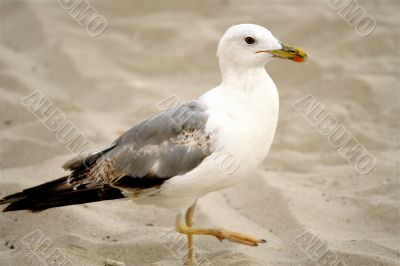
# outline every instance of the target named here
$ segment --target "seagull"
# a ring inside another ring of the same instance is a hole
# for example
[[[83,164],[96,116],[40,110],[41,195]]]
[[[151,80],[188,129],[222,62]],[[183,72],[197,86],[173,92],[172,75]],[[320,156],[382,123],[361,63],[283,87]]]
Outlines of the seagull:
[[[279,109],[279,99],[276,86],[266,71],[265,66],[268,62],[276,58],[290,59],[295,62],[305,62],[308,56],[302,49],[285,45],[273,36],[271,32],[264,27],[253,24],[239,24],[229,28],[221,38],[217,50],[217,55],[222,78],[220,85],[202,94],[198,99],[161,111],[126,131],[108,146],[76,157],[66,162],[62,167],[70,173],[65,176],[2,198],[0,204],[9,204],[2,212],[25,210],[36,212],[51,208],[114,199],[129,198],[140,204],[151,204],[169,208],[177,212],[175,223],[176,231],[187,236],[188,242],[187,265],[192,265],[196,262],[193,253],[193,235],[206,235],[240,244],[256,246],[267,241],[225,229],[205,228],[197,228],[193,226],[193,218],[197,200],[208,193],[230,187],[245,179],[249,173],[257,168],[266,156],[272,143],[277,125]]]

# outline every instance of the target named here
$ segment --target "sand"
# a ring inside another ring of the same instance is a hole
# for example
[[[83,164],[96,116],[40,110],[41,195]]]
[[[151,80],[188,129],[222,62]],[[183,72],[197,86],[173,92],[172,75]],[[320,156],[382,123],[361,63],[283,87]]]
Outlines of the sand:
[[[208,237],[195,237],[195,245],[204,265],[297,265],[400,265],[399,104],[400,100],[399,75],[399,2],[394,0],[382,1],[357,1],[376,21],[376,30],[362,38],[325,0],[305,1],[200,1],[89,1],[106,20],[109,26],[97,37],[91,37],[57,1],[4,1],[0,2],[0,146],[0,197],[66,174],[61,168],[62,163],[73,155],[39,119],[21,104],[20,100],[35,91],[39,91],[74,124],[91,143],[101,146],[111,142],[124,130],[159,110],[162,101],[174,95],[182,102],[192,99],[218,84],[220,80],[215,52],[219,38],[230,25],[247,22],[259,24],[268,28],[282,41],[304,48],[310,56],[309,64],[298,64],[285,60],[274,61],[266,68],[278,86],[281,103],[278,130],[270,152],[258,171],[250,174],[246,182],[226,190],[210,194],[200,200],[196,215],[196,225],[227,228],[267,239],[268,243],[255,248],[242,246]],[[35,214],[24,212],[0,213],[0,265],[105,265],[106,260],[115,260],[130,265],[182,265],[180,246],[185,241],[172,231],[176,212],[151,206],[141,206],[129,201],[111,201],[54,209]],[[376,167],[367,174],[361,174],[300,111],[292,105],[308,95],[324,106],[326,112],[330,112],[376,160]]]

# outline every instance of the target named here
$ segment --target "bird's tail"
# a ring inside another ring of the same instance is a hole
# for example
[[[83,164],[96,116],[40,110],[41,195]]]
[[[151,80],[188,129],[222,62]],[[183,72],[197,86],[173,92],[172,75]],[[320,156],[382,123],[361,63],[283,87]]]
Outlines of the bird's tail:
[[[21,192],[9,195],[1,199],[0,200],[0,205],[5,204],[10,204],[2,212],[22,210],[28,210],[36,212],[51,208],[86,203],[99,201],[116,199],[125,197],[119,189],[106,185],[100,185],[88,188],[83,185],[71,184],[68,183],[68,176],[67,176],[30,188],[26,189]]]

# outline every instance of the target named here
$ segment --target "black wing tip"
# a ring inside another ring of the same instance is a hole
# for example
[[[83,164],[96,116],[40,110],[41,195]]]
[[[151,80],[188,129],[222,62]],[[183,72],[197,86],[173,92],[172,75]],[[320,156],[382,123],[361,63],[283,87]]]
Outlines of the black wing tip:
[[[1,205],[14,202],[22,199],[27,197],[27,195],[26,194],[22,192],[17,192],[19,193],[12,194],[5,197],[1,199],[0,200],[0,205]]]
[[[66,206],[75,205],[94,202],[108,200],[112,200],[126,197],[121,190],[107,185],[102,185],[94,188],[87,188],[80,190],[75,190],[63,191],[59,193],[44,193],[31,195],[27,194],[23,197],[14,198],[6,201],[2,204],[11,203],[2,211],[5,212],[27,210],[36,213],[47,209]]]
[[[35,213],[40,212],[49,208],[50,207],[44,208],[38,208],[34,205],[30,204],[23,200],[15,202],[14,202],[10,204],[5,208],[1,211],[3,212],[22,211],[27,211],[33,213]]]
[[[12,203],[13,204],[8,205],[5,209],[4,208],[2,212],[9,212],[14,211],[27,210],[32,211],[34,210],[25,209]]]
[[[27,208],[23,208],[25,207],[21,205],[21,202],[26,202],[27,199],[29,199],[29,197],[26,193],[22,192],[17,192],[19,193],[12,194],[0,199],[0,205],[9,204],[7,207],[2,210],[2,212],[6,212],[22,210],[27,210],[34,211]]]

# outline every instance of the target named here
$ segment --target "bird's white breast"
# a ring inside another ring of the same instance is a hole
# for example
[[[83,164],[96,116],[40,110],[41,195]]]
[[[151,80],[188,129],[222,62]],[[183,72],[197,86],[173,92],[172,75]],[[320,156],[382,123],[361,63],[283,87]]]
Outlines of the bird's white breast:
[[[172,178],[165,183],[158,197],[163,197],[163,204],[170,206],[179,206],[186,209],[196,199],[210,192],[220,190],[233,185],[245,177],[260,164],[267,154],[274,137],[278,117],[279,101],[276,86],[267,74],[263,70],[262,75],[253,77],[253,80],[244,84],[237,84],[233,87],[224,83],[201,96],[199,100],[207,108],[209,115],[206,127],[206,131],[212,135],[214,139],[213,146],[214,150],[211,155],[204,159],[200,165],[186,174]]]
[[[276,87],[272,80],[266,74],[254,81],[254,87],[244,89],[231,87],[222,85],[204,95],[201,100],[207,103],[210,113],[207,130],[216,134],[216,147],[229,154],[236,161],[233,167],[237,168],[234,173],[228,173],[233,176],[239,178],[259,165],[267,154],[274,137],[278,118],[279,106],[279,99]]]

